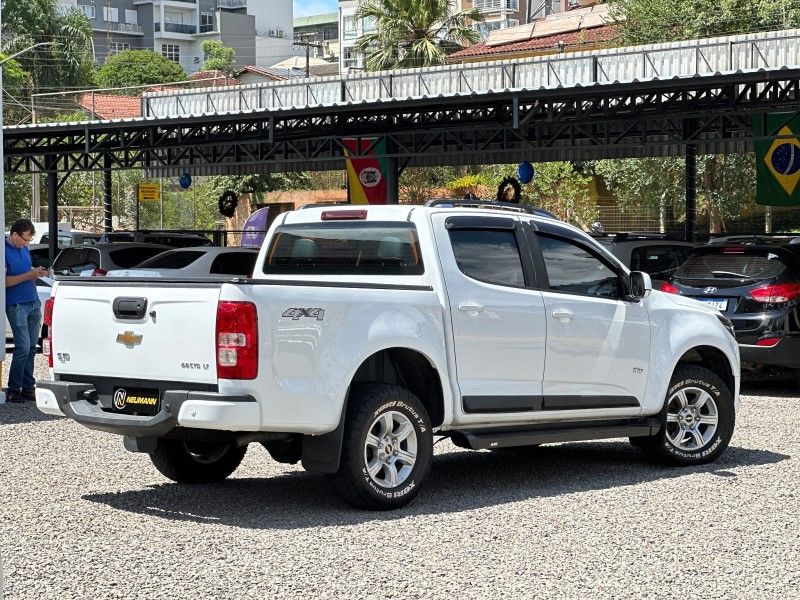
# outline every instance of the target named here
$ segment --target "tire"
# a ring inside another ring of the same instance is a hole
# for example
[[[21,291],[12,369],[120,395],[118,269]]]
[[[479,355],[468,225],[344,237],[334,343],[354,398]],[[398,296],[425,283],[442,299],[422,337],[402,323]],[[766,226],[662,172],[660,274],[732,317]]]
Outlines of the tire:
[[[232,474],[240,464],[247,450],[247,446],[236,447],[231,443],[220,443],[200,442],[161,438],[154,452],[150,453],[151,460],[158,471],[167,478],[178,483],[187,484],[194,484],[213,483],[222,481]]]
[[[427,411],[417,397],[402,387],[380,384],[370,384],[357,387],[351,392],[348,404],[339,472],[332,476],[334,490],[347,503],[356,508],[375,510],[397,509],[409,503],[417,494],[431,467],[433,452],[433,436]]]
[[[717,459],[727,447],[733,434],[735,423],[735,413],[732,393],[716,374],[702,367],[682,365],[678,367],[673,375],[660,416],[661,429],[655,436],[631,438],[631,442],[642,449],[652,461],[673,466],[690,466],[708,463]]]

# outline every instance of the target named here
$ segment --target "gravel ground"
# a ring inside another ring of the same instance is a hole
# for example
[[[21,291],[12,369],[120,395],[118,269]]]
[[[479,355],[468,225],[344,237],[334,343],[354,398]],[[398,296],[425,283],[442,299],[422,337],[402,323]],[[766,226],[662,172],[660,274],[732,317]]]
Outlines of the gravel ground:
[[[147,456],[128,453],[117,436],[93,432],[67,420],[43,416],[31,405],[0,405],[0,539],[6,598],[188,598],[437,598],[453,595],[462,598],[631,598],[654,597],[733,598],[796,598],[800,589],[800,397],[789,385],[751,384],[744,389],[743,408],[731,447],[717,463],[699,468],[669,469],[648,465],[635,448],[621,441],[547,446],[527,455],[461,451],[447,442],[438,443],[433,470],[424,490],[411,506],[392,513],[361,513],[344,506],[328,491],[326,478],[272,462],[259,445],[253,445],[233,478],[221,485],[182,487],[164,480],[152,467]]]

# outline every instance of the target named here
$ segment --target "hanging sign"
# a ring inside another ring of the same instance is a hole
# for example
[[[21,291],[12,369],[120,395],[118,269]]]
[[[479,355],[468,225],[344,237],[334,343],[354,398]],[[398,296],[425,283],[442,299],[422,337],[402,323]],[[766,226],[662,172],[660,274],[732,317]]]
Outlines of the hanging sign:
[[[149,201],[160,201],[160,184],[144,183],[140,183],[138,186],[138,199],[140,202]]]

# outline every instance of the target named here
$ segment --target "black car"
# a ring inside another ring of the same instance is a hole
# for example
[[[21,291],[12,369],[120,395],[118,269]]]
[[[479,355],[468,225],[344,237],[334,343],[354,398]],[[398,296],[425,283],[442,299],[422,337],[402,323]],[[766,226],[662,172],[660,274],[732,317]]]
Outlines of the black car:
[[[213,246],[213,242],[203,234],[160,230],[139,230],[137,231],[120,231],[105,233],[99,238],[99,242],[104,243],[134,242],[139,243],[146,243],[163,245],[175,248],[202,246]]]
[[[686,262],[678,268],[671,280],[662,285],[661,290],[694,298],[717,309],[732,322],[736,339],[739,344],[743,366],[766,365],[793,368],[796,380],[800,384],[800,256],[800,237],[788,236],[733,236],[715,240],[707,245],[696,248]]]

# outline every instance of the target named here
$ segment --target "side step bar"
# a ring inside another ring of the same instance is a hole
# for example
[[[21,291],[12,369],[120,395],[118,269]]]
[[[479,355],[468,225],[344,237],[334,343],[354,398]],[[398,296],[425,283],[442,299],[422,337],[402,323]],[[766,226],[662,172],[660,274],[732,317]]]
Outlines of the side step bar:
[[[599,423],[563,428],[541,428],[522,430],[517,428],[513,430],[469,431],[453,431],[451,437],[454,444],[460,447],[477,450],[532,445],[536,444],[592,440],[613,438],[647,436],[655,435],[660,429],[661,425],[657,418],[649,418],[633,423]]]

